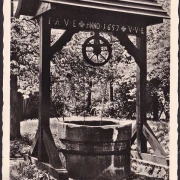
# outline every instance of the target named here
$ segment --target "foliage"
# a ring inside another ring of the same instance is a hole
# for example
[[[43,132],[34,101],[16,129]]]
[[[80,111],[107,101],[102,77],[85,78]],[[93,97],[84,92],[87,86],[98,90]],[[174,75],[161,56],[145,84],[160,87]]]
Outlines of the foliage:
[[[148,53],[147,51],[148,72],[148,96],[151,97],[155,94],[157,95],[161,105],[163,103],[163,107],[166,114],[166,118],[168,121],[169,117],[169,98],[170,78],[170,22],[169,20],[165,20],[163,24],[158,25],[150,27],[149,26],[147,40],[148,44],[147,45]]]
[[[146,97],[152,97],[155,93],[158,97],[159,103],[160,104],[159,109],[164,109],[166,115],[166,119],[169,120],[169,99],[170,77],[170,20],[164,20],[164,22],[160,24],[148,27],[147,36],[147,47],[148,77],[148,96]],[[158,0],[158,3],[160,3],[167,13],[170,14],[170,1],[168,0]],[[148,100],[151,102],[152,98]]]
[[[146,179],[146,176],[150,178],[147,179],[151,180],[153,179],[156,180],[168,180],[169,178],[169,169],[168,167],[159,165],[154,163],[155,164],[147,162],[146,162],[136,159],[132,159],[131,163],[132,165],[132,171],[135,173],[144,175],[145,176],[141,178],[144,179]],[[134,179],[136,179],[135,177]]]
[[[38,68],[39,46],[39,28],[37,22],[27,19],[28,18],[18,19],[12,18],[11,29],[11,72],[12,74],[16,74],[18,75],[19,83],[19,92],[21,92],[24,96],[24,98],[28,97],[28,95],[33,93],[38,90]]]
[[[30,140],[29,142],[29,137],[27,136],[22,136],[24,137],[20,139],[16,139],[12,141],[11,140],[10,147],[10,157],[13,158],[18,158],[23,157],[23,154],[26,154],[28,151],[32,142]]]
[[[55,179],[51,177],[47,171],[42,170],[38,170],[36,166],[30,162],[26,161],[19,161],[19,162],[12,166],[11,167],[10,172],[10,176],[11,180],[55,180]]]

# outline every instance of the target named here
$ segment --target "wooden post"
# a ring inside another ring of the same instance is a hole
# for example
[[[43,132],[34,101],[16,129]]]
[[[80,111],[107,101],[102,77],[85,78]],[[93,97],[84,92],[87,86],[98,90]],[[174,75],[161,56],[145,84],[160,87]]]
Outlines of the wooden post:
[[[143,125],[146,121],[146,82],[147,70],[146,51],[146,30],[145,33],[141,35],[136,37],[136,43],[137,47],[139,50],[139,63],[137,66],[137,76],[136,81],[137,85],[136,100],[136,116],[137,134],[137,149],[140,153],[144,153],[147,152],[147,141],[143,133]]]
[[[43,131],[45,128],[49,128],[49,119],[50,99],[50,52],[50,34],[51,30],[48,24],[48,20],[46,16],[41,16],[40,19],[40,51],[39,80],[39,130],[38,149],[38,159],[40,162],[43,161],[47,160],[47,154],[45,154],[45,147],[43,141]]]

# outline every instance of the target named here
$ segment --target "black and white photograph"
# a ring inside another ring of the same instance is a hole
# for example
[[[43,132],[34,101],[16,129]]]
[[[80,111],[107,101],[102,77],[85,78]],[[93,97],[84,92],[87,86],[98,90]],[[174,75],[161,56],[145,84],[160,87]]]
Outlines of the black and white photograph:
[[[4,48],[4,67],[3,96],[4,102],[3,113],[3,153],[2,180],[20,180],[177,180],[177,111],[178,107],[177,86],[178,59],[177,45],[178,40],[176,28],[177,0],[138,0],[11,0],[7,4],[7,16],[4,15],[7,28],[4,33]]]

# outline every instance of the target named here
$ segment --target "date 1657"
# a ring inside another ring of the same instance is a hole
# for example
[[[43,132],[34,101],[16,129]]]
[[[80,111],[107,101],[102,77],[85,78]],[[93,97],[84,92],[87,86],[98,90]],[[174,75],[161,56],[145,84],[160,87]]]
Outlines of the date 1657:
[[[89,22],[87,23],[86,24],[86,29],[95,29],[99,30],[97,29],[112,31],[118,31],[119,29],[119,25],[109,24],[108,25],[106,24],[95,23],[91,22],[92,23]]]

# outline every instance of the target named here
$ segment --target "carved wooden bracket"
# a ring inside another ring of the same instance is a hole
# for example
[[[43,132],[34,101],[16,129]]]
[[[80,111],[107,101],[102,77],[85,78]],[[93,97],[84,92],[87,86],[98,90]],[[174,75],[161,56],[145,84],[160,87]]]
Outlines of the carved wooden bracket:
[[[125,33],[121,31],[118,32],[113,32],[113,35],[118,38],[118,41],[119,39],[121,45],[125,46],[125,47],[127,50],[129,54],[133,56],[135,60],[139,67],[140,63],[140,50],[136,48],[134,44],[131,42],[126,33]]]
[[[79,31],[67,30],[66,30],[55,43],[51,46],[50,51],[50,58],[51,56],[50,60],[52,57],[57,51],[61,51],[62,49],[66,44],[66,43],[70,41],[73,35]]]

